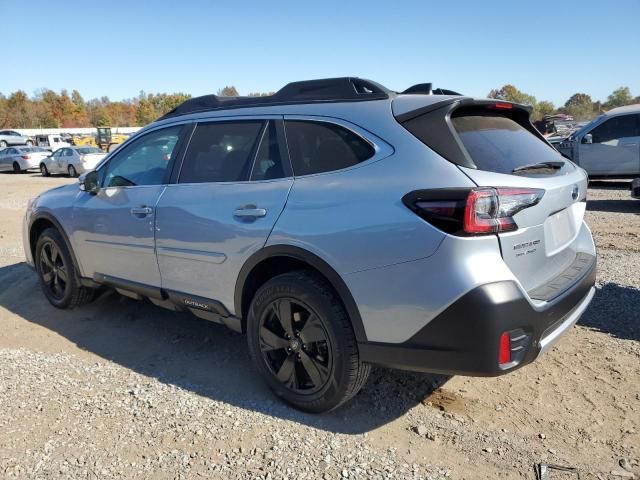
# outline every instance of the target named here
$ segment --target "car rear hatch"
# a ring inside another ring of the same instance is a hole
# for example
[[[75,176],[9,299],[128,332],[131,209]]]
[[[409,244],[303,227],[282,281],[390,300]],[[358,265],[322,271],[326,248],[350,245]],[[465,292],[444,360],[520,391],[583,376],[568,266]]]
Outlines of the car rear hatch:
[[[568,289],[590,271],[595,260],[590,235],[582,226],[586,207],[587,176],[584,172],[558,153],[530,123],[528,107],[493,100],[477,100],[462,97],[445,100],[401,113],[395,112],[399,122],[426,145],[459,167],[478,187],[471,191],[458,192],[460,226],[455,234],[468,235],[494,234],[498,236],[503,259],[534,303],[550,301]],[[442,204],[427,203],[419,204],[430,210],[427,215],[443,213]]]

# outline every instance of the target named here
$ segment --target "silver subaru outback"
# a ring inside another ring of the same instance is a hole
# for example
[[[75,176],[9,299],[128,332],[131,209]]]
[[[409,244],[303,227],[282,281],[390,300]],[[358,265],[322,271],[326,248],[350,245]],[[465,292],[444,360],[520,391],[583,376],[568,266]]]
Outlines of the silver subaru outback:
[[[584,222],[587,182],[586,172],[558,154],[531,125],[528,107],[495,100],[479,100],[420,85],[398,94],[372,81],[355,78],[338,78],[290,83],[269,98],[222,98],[211,95],[188,100],[129,139],[76,184],[48,190],[30,203],[23,226],[26,258],[34,266],[47,299],[58,308],[73,308],[92,299],[97,289],[106,286],[122,294],[175,310],[183,310],[246,334],[254,366],[277,395],[301,410],[320,412],[335,408],[355,395],[367,380],[371,365],[449,374],[492,376],[508,373],[535,360],[579,319],[594,295],[596,252],[590,231]]]

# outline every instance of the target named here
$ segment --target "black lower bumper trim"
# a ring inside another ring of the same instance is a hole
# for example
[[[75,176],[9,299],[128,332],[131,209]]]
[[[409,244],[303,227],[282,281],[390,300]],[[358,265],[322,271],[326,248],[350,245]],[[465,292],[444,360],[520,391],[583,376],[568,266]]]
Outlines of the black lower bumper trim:
[[[530,363],[538,356],[540,349],[539,341],[554,325],[558,325],[581,303],[595,283],[596,265],[595,260],[581,279],[572,287],[540,310],[535,309],[527,300],[514,281],[497,282],[475,288],[455,302],[406,342],[398,344],[369,342],[358,344],[362,361],[393,368],[447,374],[458,374],[474,376],[498,376]],[[507,331],[523,331],[529,341],[518,356],[518,361],[511,363],[507,369],[500,368],[498,360],[499,343],[501,334]]]

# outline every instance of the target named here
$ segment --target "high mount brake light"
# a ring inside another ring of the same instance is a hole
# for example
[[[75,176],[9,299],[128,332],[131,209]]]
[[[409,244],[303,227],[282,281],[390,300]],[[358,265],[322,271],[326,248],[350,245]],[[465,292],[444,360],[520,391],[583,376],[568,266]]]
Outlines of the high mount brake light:
[[[513,105],[510,103],[497,103],[489,105],[489,108],[500,109],[513,109]]]
[[[512,231],[518,228],[513,216],[520,211],[537,204],[545,193],[543,189],[513,188],[503,187],[497,188],[487,187],[472,189],[432,190],[412,192],[403,198],[404,203],[417,214],[433,225],[448,233],[459,235],[481,235]]]

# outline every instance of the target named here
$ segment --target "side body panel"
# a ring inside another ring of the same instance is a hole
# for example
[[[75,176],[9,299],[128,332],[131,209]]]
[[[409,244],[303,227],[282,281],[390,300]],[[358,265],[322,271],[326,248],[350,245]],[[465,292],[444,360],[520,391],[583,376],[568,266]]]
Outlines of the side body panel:
[[[264,245],[269,234],[284,207],[293,179],[285,178],[276,180],[256,182],[184,184],[168,185],[157,206],[157,227],[156,238],[157,256],[162,276],[162,288],[216,300],[222,302],[231,313],[234,309],[234,299],[236,279],[245,261]],[[244,218],[234,215],[234,211],[247,205],[266,210],[266,215],[258,218]]]
[[[151,186],[104,188],[94,195],[83,192],[77,197],[73,210],[72,223],[72,238],[77,254],[82,260],[85,276],[92,277],[95,273],[99,273],[157,287],[161,285],[159,271],[154,248],[154,225],[155,205],[165,185]],[[135,213],[138,208],[148,209],[148,213]]]

